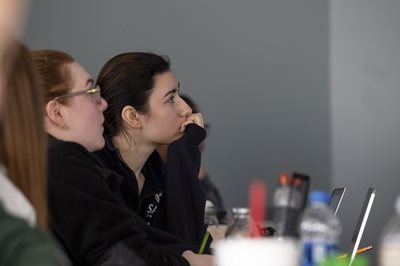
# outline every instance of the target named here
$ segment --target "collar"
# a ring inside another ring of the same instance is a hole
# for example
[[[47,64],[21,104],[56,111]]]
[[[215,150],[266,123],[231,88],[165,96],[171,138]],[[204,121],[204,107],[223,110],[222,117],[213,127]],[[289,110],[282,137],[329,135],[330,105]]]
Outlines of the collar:
[[[141,198],[149,195],[150,194],[158,193],[163,188],[165,172],[164,171],[162,162],[160,157],[157,151],[154,151],[149,157],[143,167],[142,171],[145,176],[145,182],[141,194]],[[133,171],[126,164],[121,158],[118,148],[116,148],[112,141],[110,136],[104,133],[105,144],[105,148],[112,156],[113,160],[115,160],[115,165],[117,169],[110,169],[115,171],[121,175],[125,178],[128,178],[131,182],[133,178],[137,187],[136,177]]]

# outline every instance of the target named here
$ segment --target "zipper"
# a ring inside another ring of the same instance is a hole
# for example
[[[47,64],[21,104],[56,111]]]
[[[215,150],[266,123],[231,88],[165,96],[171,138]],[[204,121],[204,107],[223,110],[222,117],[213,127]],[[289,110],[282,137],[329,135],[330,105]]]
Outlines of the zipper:
[[[141,196],[138,189],[138,183],[136,179],[136,175],[134,173],[128,165],[124,160],[121,155],[119,150],[117,149],[116,148],[118,158],[121,160],[121,161],[131,174],[131,175],[135,177],[134,180],[135,180],[136,188],[135,186],[136,193],[138,196],[138,204],[136,207],[138,214],[141,210],[141,205],[144,200],[155,195],[156,193],[157,192],[152,192],[152,193],[147,195],[143,197],[141,197]],[[158,207],[158,204],[157,205]]]

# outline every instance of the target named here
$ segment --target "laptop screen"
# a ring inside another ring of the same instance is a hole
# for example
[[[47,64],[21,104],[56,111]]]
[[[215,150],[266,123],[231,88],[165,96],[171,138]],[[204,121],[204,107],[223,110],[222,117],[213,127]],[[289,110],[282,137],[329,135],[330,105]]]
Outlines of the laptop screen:
[[[329,203],[329,207],[333,210],[335,217],[336,215],[341,203],[346,190],[345,186],[344,188],[335,188],[332,193],[331,196]]]
[[[350,255],[350,261],[349,266],[352,264],[357,253],[358,248],[360,244],[363,233],[370,213],[375,196],[375,189],[373,188],[369,188],[367,192],[359,218],[354,232],[352,238],[350,246],[348,251],[348,255]]]

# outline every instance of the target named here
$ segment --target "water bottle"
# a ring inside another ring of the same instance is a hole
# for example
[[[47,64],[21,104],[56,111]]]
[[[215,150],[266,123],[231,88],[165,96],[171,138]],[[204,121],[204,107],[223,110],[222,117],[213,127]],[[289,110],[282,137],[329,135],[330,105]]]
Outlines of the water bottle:
[[[199,249],[198,254],[202,254],[205,248],[210,235],[213,231],[215,232],[216,230],[215,226],[218,226],[219,223],[217,217],[217,211],[216,207],[211,201],[207,200],[206,202],[205,209],[204,218],[204,222],[207,226],[206,230],[203,236],[202,242]]]
[[[379,252],[379,266],[390,266],[399,265],[400,261],[400,196],[397,197],[395,204],[395,213],[385,226],[382,232],[381,236]]]
[[[228,226],[226,233],[226,238],[229,239],[239,239],[248,238],[249,236],[249,209],[247,208],[242,207],[238,208],[234,208],[232,209],[233,219],[232,223]]]
[[[273,219],[277,236],[298,236],[298,228],[302,205],[303,200],[299,188],[299,184],[296,184],[296,187],[291,185],[290,177],[286,173],[282,173],[279,178],[279,187],[275,191],[273,199]]]
[[[328,207],[329,197],[328,193],[321,191],[315,191],[310,194],[310,205],[305,209],[300,226],[300,233],[303,246],[302,266],[320,266],[325,259],[330,256],[335,256],[338,250],[337,246],[341,229],[340,223],[337,217],[335,217],[333,211]]]
[[[212,201],[206,200],[205,210],[204,223],[209,226],[212,225],[218,225],[219,223],[217,216],[217,210],[216,206],[211,202]]]

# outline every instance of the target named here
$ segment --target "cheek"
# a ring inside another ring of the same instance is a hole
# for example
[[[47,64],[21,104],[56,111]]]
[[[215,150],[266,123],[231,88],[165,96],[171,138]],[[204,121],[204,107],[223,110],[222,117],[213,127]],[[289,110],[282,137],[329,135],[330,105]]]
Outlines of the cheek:
[[[177,128],[179,128],[181,125],[183,121],[179,117],[175,115],[172,115],[167,118],[164,119],[163,122],[165,128],[169,128],[171,131],[175,132]]]
[[[77,121],[78,126],[82,129],[79,130],[85,131],[84,134],[91,135],[97,134],[101,125],[101,114],[96,110],[85,108],[83,108],[76,113],[75,114],[75,118]]]
[[[180,130],[179,129],[184,120],[180,117],[178,115],[176,111],[177,110],[173,110],[169,109],[170,110],[163,110],[163,112],[153,113],[147,122],[152,125],[153,130],[158,131],[162,134],[162,132],[170,132],[170,134],[173,134]]]
[[[92,113],[88,116],[88,120],[91,121],[92,124],[94,124],[98,125],[100,120],[100,114],[98,113]]]

